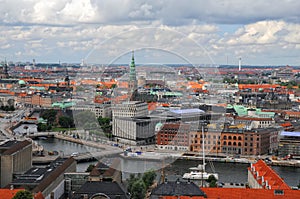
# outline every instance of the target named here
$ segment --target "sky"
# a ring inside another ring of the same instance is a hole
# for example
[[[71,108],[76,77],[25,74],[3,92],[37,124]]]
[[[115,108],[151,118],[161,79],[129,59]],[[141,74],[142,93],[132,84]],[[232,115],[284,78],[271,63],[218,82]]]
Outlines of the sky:
[[[187,1],[173,0],[148,1],[144,0],[39,0],[0,0],[0,60],[30,62],[34,59],[39,63],[81,63],[79,62],[108,64],[115,63],[129,63],[131,58],[131,51],[134,50],[136,63],[177,63],[200,64],[230,64],[237,65],[240,57],[243,65],[300,65],[300,0],[261,0],[257,1],[243,0],[191,0]]]

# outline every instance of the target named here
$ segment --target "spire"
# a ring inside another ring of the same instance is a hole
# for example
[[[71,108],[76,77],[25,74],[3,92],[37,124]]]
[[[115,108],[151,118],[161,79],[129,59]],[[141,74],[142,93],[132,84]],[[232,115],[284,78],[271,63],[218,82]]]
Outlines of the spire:
[[[135,64],[134,55],[134,51],[132,51],[132,58],[130,66],[130,72],[129,77],[130,75],[130,81],[136,81],[136,75]]]
[[[137,88],[137,80],[136,75],[135,64],[134,55],[134,51],[132,51],[132,58],[130,66],[129,77],[129,93],[133,94],[134,92]]]

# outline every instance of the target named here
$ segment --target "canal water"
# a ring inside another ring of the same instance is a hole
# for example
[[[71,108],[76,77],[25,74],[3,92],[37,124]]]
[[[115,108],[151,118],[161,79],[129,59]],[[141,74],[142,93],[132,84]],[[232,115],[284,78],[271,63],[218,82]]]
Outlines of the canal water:
[[[251,165],[247,164],[235,163],[231,163],[213,162],[214,169],[219,175],[219,182],[246,183],[247,181],[247,168]],[[70,155],[74,152],[78,152],[80,153],[100,150],[94,148],[66,141],[53,138],[50,138],[45,140],[39,140],[38,143],[44,146],[45,150],[62,152],[66,155]],[[176,160],[171,164],[165,167],[164,172],[165,170],[166,175],[176,175],[181,176],[185,173],[188,172],[190,167],[194,167],[198,165],[202,161],[192,160]],[[272,166],[272,167],[285,181],[288,185],[293,186],[298,186],[300,179],[300,168]],[[142,161],[138,162],[134,162],[134,166],[131,161],[130,166],[124,160],[125,167],[129,168],[144,169],[149,166],[151,169],[151,165]],[[85,171],[89,164],[96,164],[95,160],[94,162],[80,163],[77,166],[77,171],[81,172]],[[213,171],[212,170],[209,163],[208,163],[205,169],[209,172]]]

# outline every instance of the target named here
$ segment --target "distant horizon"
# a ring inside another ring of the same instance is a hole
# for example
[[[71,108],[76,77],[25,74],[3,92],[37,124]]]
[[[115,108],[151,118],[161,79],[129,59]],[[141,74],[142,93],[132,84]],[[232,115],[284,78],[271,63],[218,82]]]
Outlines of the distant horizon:
[[[139,66],[159,66],[163,65],[168,66],[201,66],[210,67],[208,66],[217,67],[215,66],[222,67],[234,67],[238,68],[239,65],[229,64],[197,64],[177,63],[137,63],[134,65]],[[79,62],[61,62],[63,63],[55,62],[36,62],[35,64],[36,66],[40,64],[41,65],[48,65],[46,64],[53,65],[57,65],[63,67],[64,67],[65,64],[69,65],[71,64],[80,66],[81,63]],[[80,67],[99,66],[101,65],[106,66],[128,66],[131,64],[127,63],[115,63],[111,64],[99,63],[86,63],[88,64]],[[300,67],[300,65],[292,65],[287,64],[283,65],[242,65],[242,69],[244,67],[284,67],[288,66],[293,67]],[[23,61],[25,62],[19,61],[15,62],[11,61],[8,61],[8,63],[11,62],[14,64],[19,63],[25,66],[28,62],[32,67],[33,62]],[[3,61],[0,61],[0,63],[3,63]]]

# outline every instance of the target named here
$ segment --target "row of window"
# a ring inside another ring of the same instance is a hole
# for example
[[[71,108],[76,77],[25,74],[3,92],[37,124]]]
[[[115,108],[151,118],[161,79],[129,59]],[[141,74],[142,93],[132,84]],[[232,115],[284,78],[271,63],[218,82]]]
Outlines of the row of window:
[[[242,137],[240,136],[236,137],[238,136],[228,136],[228,138],[225,134],[223,137],[224,140],[228,140],[226,139],[231,140],[242,140]]]

